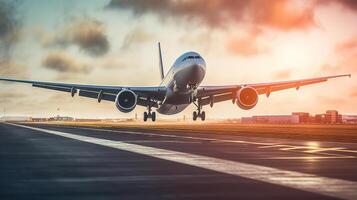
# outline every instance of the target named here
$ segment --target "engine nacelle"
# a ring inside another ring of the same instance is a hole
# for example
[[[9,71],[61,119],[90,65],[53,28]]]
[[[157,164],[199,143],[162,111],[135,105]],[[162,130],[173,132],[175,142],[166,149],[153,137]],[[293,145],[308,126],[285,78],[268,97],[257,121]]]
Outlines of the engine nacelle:
[[[121,90],[117,95],[115,100],[115,104],[118,110],[125,113],[131,112],[136,107],[137,101],[137,96],[133,91],[129,90]]]
[[[241,88],[237,93],[236,98],[236,103],[241,109],[248,110],[254,108],[258,101],[258,94],[256,90],[254,88],[250,87],[243,87],[245,88]]]

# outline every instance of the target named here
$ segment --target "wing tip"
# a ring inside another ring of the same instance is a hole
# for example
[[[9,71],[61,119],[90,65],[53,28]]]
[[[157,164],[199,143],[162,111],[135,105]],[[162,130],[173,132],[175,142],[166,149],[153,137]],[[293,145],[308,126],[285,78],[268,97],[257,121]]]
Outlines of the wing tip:
[[[332,76],[329,78],[334,78],[343,77],[347,77],[351,78],[352,76],[352,74],[342,74],[340,75]]]

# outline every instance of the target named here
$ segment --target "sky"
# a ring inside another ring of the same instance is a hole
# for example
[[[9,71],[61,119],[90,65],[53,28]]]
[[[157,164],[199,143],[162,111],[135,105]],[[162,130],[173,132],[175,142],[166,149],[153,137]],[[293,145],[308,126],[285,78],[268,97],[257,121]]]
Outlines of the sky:
[[[160,82],[157,42],[161,42],[163,53],[163,60],[166,72],[177,58],[186,51],[195,51],[200,53],[207,63],[207,72],[202,85],[223,85],[255,83],[308,78],[330,75],[351,73],[353,78],[342,78],[315,85],[302,87],[297,91],[293,89],[272,93],[269,98],[260,95],[258,105],[251,110],[241,110],[229,101],[215,104],[212,109],[208,106],[204,108],[208,118],[235,118],[260,114],[288,114],[294,111],[307,111],[311,113],[322,113],[329,109],[335,109],[345,114],[357,114],[357,1],[349,0],[276,0],[272,1],[258,0],[235,1],[231,0],[106,0],[0,0],[0,76],[5,77],[57,82],[128,86],[157,86]],[[81,118],[115,118],[141,116],[145,109],[139,106],[131,113],[120,113],[112,102],[102,102],[77,96],[72,98],[69,94],[36,88],[22,84],[0,83],[0,109],[5,110],[6,115],[44,117],[59,115],[65,115]],[[195,107],[190,105],[183,113],[172,117],[190,116]],[[166,118],[160,114],[159,118]]]

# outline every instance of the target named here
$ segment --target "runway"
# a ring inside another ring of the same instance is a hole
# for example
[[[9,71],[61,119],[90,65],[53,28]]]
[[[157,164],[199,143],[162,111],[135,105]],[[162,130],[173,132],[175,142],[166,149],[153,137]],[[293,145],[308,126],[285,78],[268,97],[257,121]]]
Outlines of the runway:
[[[100,128],[48,125],[1,123],[0,128],[0,199],[7,199],[96,199],[100,198],[107,199],[357,199],[357,143],[322,142],[260,137],[241,136],[229,134],[212,134],[203,132],[152,130],[147,131],[128,128]]]

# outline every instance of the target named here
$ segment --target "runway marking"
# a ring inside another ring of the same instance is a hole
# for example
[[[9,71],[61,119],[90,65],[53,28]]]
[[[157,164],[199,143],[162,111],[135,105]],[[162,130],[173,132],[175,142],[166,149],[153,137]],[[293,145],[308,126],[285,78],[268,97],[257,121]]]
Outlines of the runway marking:
[[[261,159],[265,159],[270,160],[268,159],[279,160],[303,160],[314,161],[324,159],[341,159],[352,158],[349,156],[300,156],[296,157],[290,156],[283,157],[285,156],[279,156],[281,157],[276,157],[260,158]]]
[[[83,127],[70,127],[68,128],[87,130],[106,132],[111,132],[129,134],[137,135],[152,136],[175,138],[188,139],[205,141],[214,142],[219,142],[232,143],[245,144],[258,145],[258,148],[278,148],[279,150],[286,151],[302,152],[305,153],[322,155],[326,156],[330,156],[330,158],[335,158],[337,157],[342,158],[346,158],[350,159],[352,158],[356,158],[355,156],[332,153],[326,153],[326,151],[331,151],[343,153],[357,153],[357,151],[351,150],[344,148],[325,148],[316,146],[308,145],[303,146],[293,145],[289,145],[276,143],[266,142],[253,142],[241,140],[230,140],[211,138],[197,137],[191,136],[173,135],[154,133],[149,133],[137,131],[125,131],[117,130],[103,129]],[[305,150],[306,151],[300,151],[298,150]]]
[[[201,142],[193,141],[186,141],[170,140],[125,140],[122,142],[131,143],[189,143],[187,144],[195,143],[199,143]]]
[[[170,135],[166,134],[150,133],[143,132],[137,131],[124,131],[105,129],[92,128],[84,127],[70,127],[76,129],[89,130],[107,132],[112,132],[129,134],[138,135],[152,136],[165,137],[172,138],[189,139],[206,141],[215,142],[237,143],[245,144],[262,145],[274,145],[278,143],[271,143],[263,142],[265,143],[259,142],[252,142],[240,140],[228,140],[211,138],[207,138],[190,136],[175,135],[171,134]]]
[[[340,157],[341,158],[357,158],[354,156],[348,155],[344,155],[333,153],[327,153],[330,152],[337,152],[342,153],[340,152],[349,153],[357,153],[357,151],[350,150],[343,147],[326,147],[312,146],[306,145],[308,146],[287,145],[283,144],[280,144],[276,145],[272,145],[257,147],[262,149],[267,148],[277,148],[282,151],[295,151],[299,152],[299,150],[304,153],[317,154],[323,155],[327,155],[331,157],[332,158]]]
[[[319,176],[311,174],[285,170],[269,167],[250,164],[210,157],[175,151],[162,149],[127,143],[119,141],[115,141],[79,135],[58,131],[7,123],[11,125],[37,131],[85,142],[99,145],[148,156],[156,158],[206,169],[218,172],[242,177],[255,180],[278,185],[315,193],[332,197],[350,200],[354,199],[355,200],[357,196],[357,182]]]

